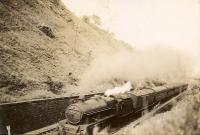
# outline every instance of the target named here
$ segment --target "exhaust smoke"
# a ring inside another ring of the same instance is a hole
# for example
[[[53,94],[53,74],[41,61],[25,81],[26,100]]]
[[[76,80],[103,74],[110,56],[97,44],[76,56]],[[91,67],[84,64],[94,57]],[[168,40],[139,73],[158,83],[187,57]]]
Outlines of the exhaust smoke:
[[[144,50],[126,51],[117,53],[116,51],[113,55],[106,55],[100,56],[92,62],[91,66],[83,75],[81,79],[80,86],[85,89],[89,90],[90,89],[94,89],[99,86],[105,86],[114,80],[130,81],[126,84],[126,87],[130,88],[130,82],[136,87],[139,85],[144,86],[147,80],[158,82],[167,83],[175,83],[188,81],[194,74],[194,70],[196,66],[196,59],[189,54],[189,55],[178,50],[162,47],[153,47]],[[113,90],[109,90],[105,93],[109,93]],[[115,84],[112,88],[118,86],[119,82],[118,85]],[[122,91],[125,89],[122,87]],[[116,88],[118,92],[119,88]],[[107,90],[108,88],[103,87]]]
[[[114,95],[121,93],[121,94],[127,92],[131,90],[132,86],[131,87],[131,82],[127,82],[127,83],[120,87],[114,87],[116,88],[106,90],[104,94],[107,96]]]

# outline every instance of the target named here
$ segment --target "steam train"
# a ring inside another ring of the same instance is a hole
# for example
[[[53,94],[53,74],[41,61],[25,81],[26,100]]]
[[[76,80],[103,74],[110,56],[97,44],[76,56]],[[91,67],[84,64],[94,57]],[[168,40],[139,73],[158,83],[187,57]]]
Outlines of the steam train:
[[[135,91],[131,91],[120,94],[108,96],[95,96],[89,99],[79,101],[68,106],[65,111],[66,121],[62,122],[60,122],[60,125],[58,130],[60,134],[65,135],[76,135],[74,134],[83,135],[88,135],[92,134],[92,130],[96,125],[100,125],[105,122],[108,121],[112,120],[116,123],[118,122],[117,119],[123,118],[131,114],[133,114],[137,112],[141,112],[150,107],[154,106],[160,102],[163,102],[169,99],[187,89],[188,84],[169,84],[167,85],[159,86],[152,88],[148,88],[140,90]]]

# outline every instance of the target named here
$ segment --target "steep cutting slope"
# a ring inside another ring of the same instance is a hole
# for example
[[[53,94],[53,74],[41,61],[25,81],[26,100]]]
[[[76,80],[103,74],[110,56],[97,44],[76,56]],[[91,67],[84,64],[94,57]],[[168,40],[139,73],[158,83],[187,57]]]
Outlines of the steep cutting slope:
[[[55,96],[60,94],[72,92],[74,88],[79,85],[79,79],[81,75],[87,68],[91,61],[96,55],[104,53],[108,54],[116,52],[120,50],[128,48],[126,44],[113,38],[110,34],[102,30],[91,24],[85,23],[68,10],[59,0],[0,0],[0,96],[2,102],[25,99],[47,97]]]

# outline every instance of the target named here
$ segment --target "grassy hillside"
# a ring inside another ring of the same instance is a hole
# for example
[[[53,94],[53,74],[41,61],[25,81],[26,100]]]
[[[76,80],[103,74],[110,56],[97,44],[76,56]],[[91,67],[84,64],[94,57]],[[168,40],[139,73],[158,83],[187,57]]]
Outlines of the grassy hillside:
[[[68,93],[77,92],[73,90],[79,85],[80,76],[87,68],[93,58],[99,54],[108,54],[116,52],[123,49],[127,49],[127,45],[124,43],[115,39],[108,33],[91,24],[85,23],[71,12],[58,0],[0,0],[0,80],[0,100],[3,102],[45,97],[51,97],[63,94],[64,93]]]

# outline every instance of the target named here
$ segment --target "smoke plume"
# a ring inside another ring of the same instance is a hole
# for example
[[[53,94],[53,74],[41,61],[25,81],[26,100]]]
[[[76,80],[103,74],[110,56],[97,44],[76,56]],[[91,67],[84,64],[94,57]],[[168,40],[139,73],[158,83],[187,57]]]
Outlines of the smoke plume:
[[[190,79],[194,73],[195,63],[195,59],[191,56],[187,54],[177,50],[164,47],[152,47],[147,49],[138,51],[136,50],[132,52],[128,51],[127,53],[126,51],[105,56],[100,56],[93,61],[90,67],[87,72],[83,75],[81,81],[81,85],[86,89],[90,89],[88,87],[101,85],[105,82],[109,82],[117,79],[125,81],[129,81],[135,84],[138,84],[147,80],[153,80],[170,83],[171,82],[179,82],[188,81],[189,77]]]
[[[131,90],[132,87],[130,82],[127,82],[127,83],[120,87],[114,87],[116,88],[106,90],[105,93],[106,96],[115,95],[120,93],[124,93]]]

